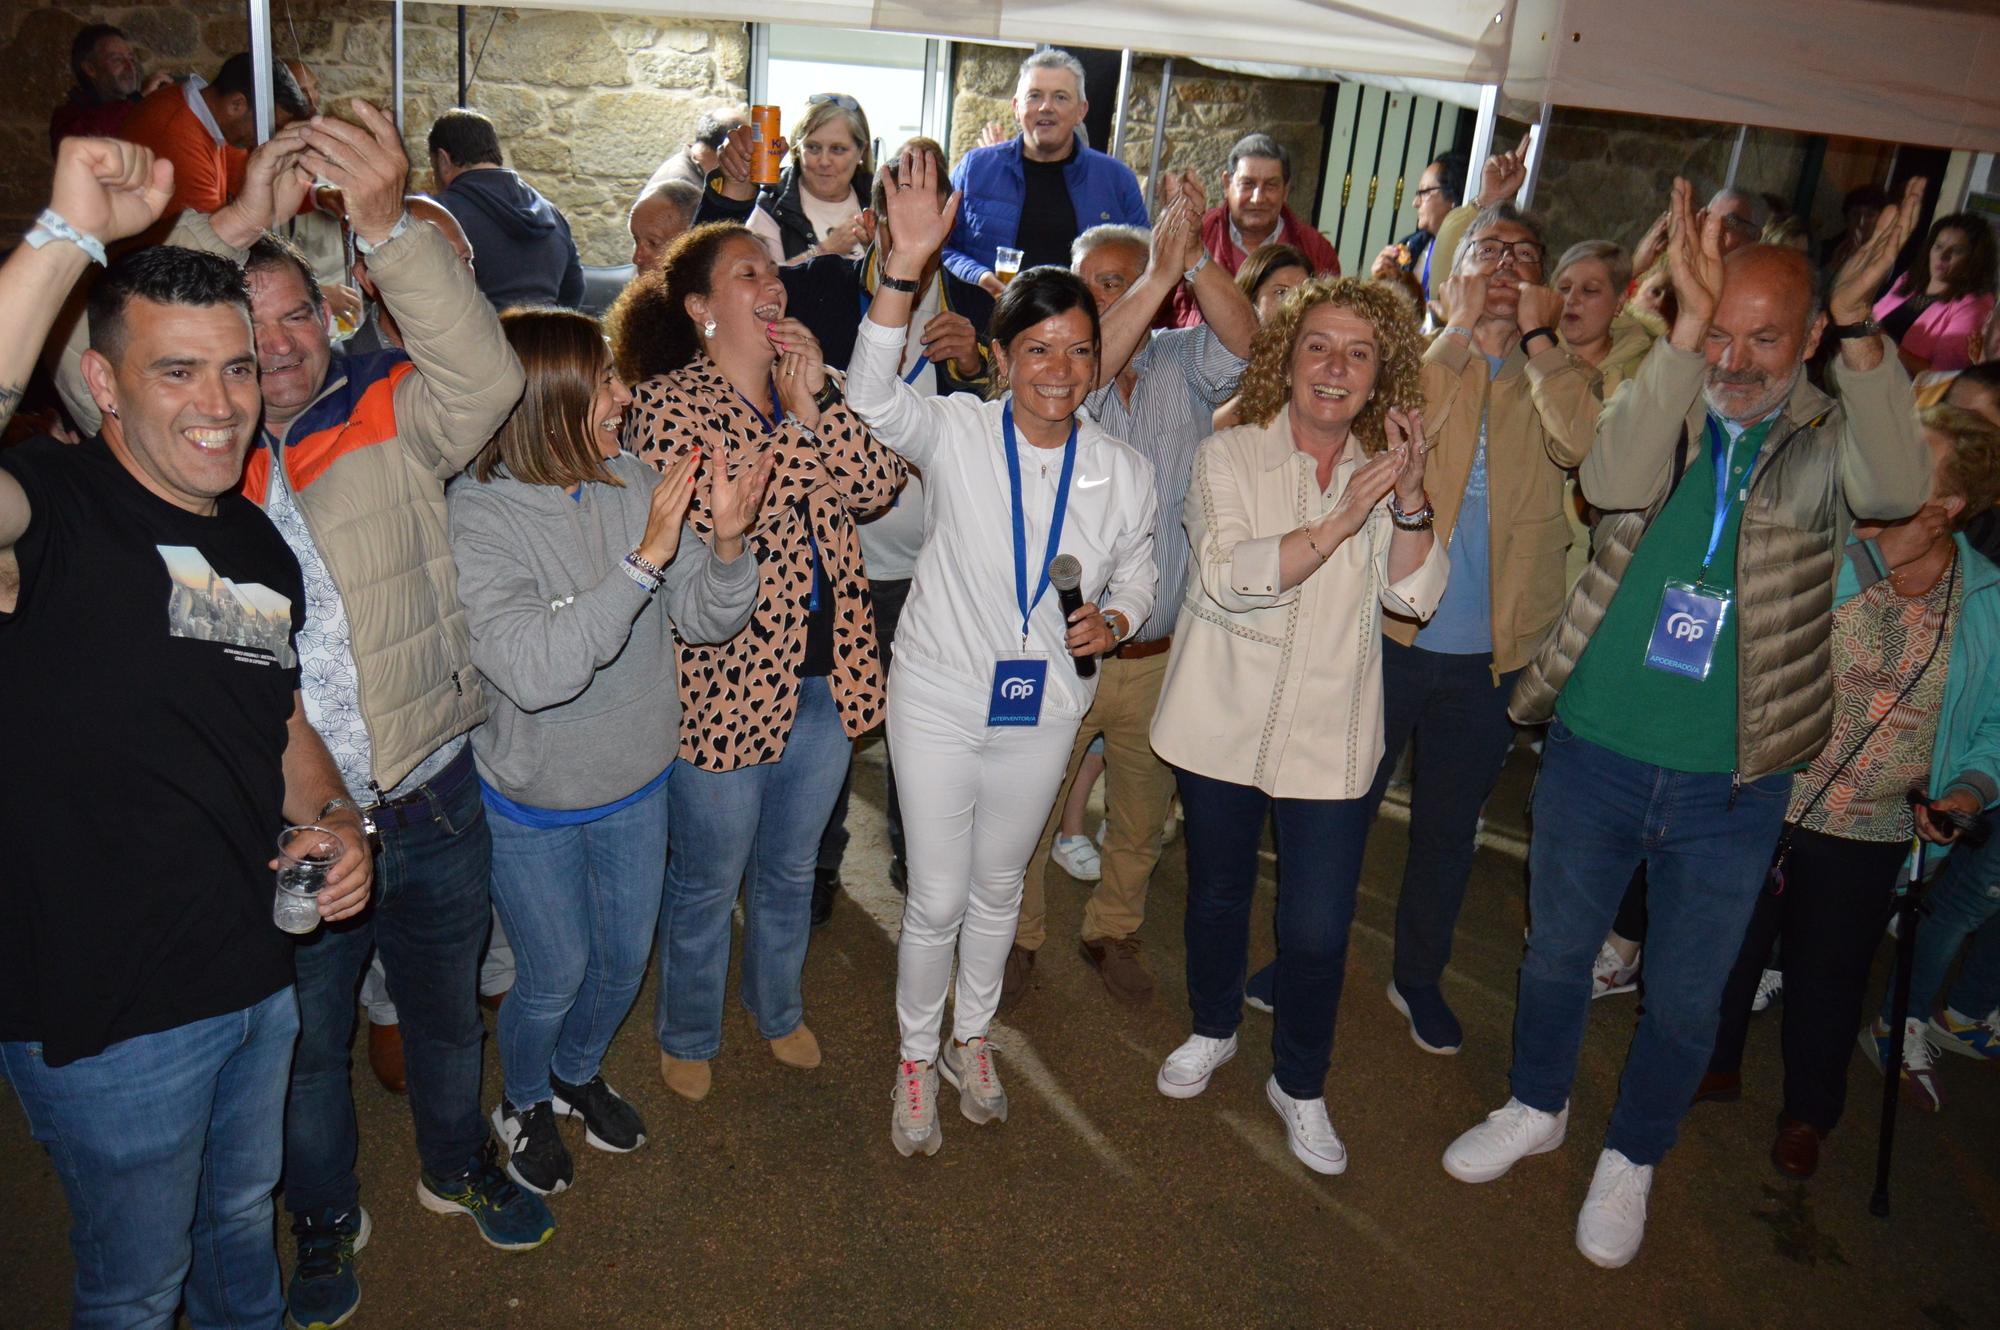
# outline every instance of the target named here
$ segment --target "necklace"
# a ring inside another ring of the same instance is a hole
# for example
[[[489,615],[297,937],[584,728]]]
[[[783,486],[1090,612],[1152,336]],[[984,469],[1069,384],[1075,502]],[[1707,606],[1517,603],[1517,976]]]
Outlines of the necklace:
[[[1921,597],[1934,588],[1951,565],[1956,553],[1954,545],[1946,544],[1943,548],[1946,556],[1934,571],[1926,571],[1937,555],[1937,549],[1928,550],[1922,555],[1906,564],[1892,567],[1889,573],[1891,584],[1896,593],[1907,598]]]

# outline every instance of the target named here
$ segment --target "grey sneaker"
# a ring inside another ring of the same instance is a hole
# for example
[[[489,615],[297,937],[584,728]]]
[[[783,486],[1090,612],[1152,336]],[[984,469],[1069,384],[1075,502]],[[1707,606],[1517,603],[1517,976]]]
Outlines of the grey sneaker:
[[[942,1146],[942,1132],[937,1120],[938,1071],[932,1063],[904,1060],[900,1065],[896,1085],[892,1095],[892,1142],[900,1154],[906,1158],[916,1153],[933,1155]]]
[[[946,1042],[941,1061],[942,1074],[959,1092],[960,1111],[971,1123],[982,1124],[991,1121],[1005,1121],[1008,1111],[1008,1100],[998,1078],[994,1052],[985,1038],[976,1038],[961,1046],[952,1041]]]

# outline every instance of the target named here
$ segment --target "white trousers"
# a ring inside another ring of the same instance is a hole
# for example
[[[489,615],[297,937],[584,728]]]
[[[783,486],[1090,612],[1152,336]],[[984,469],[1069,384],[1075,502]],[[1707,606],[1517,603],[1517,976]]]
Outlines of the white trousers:
[[[1080,717],[1050,718],[1033,727],[987,726],[989,683],[970,690],[958,681],[928,675],[898,655],[889,679],[887,729],[904,823],[908,885],[899,946],[896,1000],[904,1060],[936,1062],[955,949],[959,960],[953,1036],[961,1042],[985,1036],[999,1004],[1005,963],[1016,932],[1026,869],[1062,780]],[[1071,668],[1057,658],[1050,669]]]

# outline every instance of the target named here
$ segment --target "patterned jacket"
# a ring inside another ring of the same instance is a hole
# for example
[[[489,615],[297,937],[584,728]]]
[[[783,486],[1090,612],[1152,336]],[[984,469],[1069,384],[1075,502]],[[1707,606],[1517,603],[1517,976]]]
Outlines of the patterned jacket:
[[[857,738],[882,721],[886,697],[854,516],[874,512],[891,502],[909,474],[900,458],[877,442],[843,401],[822,414],[817,433],[788,418],[767,434],[763,419],[704,355],[683,368],[637,384],[624,429],[624,446],[663,472],[692,447],[700,447],[704,467],[724,458],[732,475],[769,445],[778,458],[759,518],[749,537],[760,564],[759,598],[746,628],[720,645],[679,644],[679,682],[683,715],[680,757],[704,770],[729,771],[780,759],[797,713],[816,547],[834,597],[834,669],[828,681],[848,736]],[[712,539],[713,516],[698,490],[686,519],[705,540]]]

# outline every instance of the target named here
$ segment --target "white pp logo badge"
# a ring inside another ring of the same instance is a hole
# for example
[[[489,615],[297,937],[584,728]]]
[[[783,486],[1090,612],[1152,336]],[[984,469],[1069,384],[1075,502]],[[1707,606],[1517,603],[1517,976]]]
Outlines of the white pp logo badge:
[[[1697,642],[1707,633],[1707,624],[1701,619],[1683,611],[1670,614],[1666,621],[1666,629],[1669,635],[1676,640],[1684,642]]]

